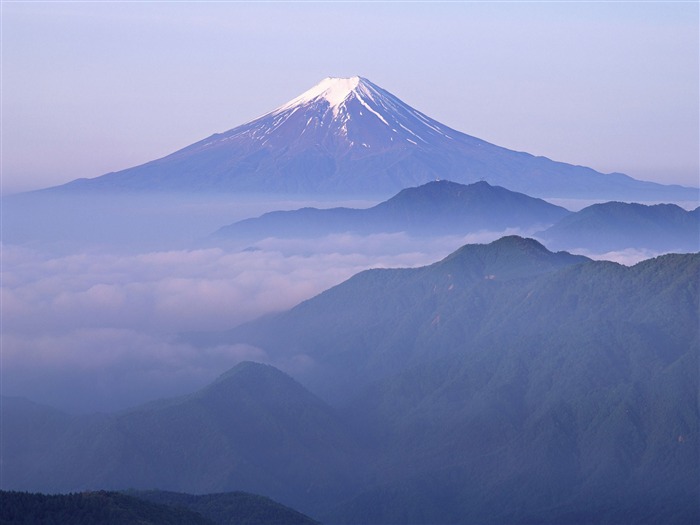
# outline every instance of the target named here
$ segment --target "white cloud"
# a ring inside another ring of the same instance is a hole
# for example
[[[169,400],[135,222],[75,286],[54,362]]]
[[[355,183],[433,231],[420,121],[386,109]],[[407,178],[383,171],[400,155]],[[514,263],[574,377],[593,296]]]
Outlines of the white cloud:
[[[597,253],[582,249],[567,250],[573,253],[585,256],[595,260],[604,260],[611,261],[628,266],[632,266],[642,261],[661,255],[661,253],[650,250],[629,248],[627,249],[602,253]]]
[[[177,333],[225,330],[270,312],[287,309],[369,268],[408,267],[433,263],[466,243],[486,243],[517,230],[425,239],[414,238],[402,233],[361,236],[346,234],[331,235],[321,239],[266,239],[257,243],[256,250],[233,252],[218,248],[123,253],[112,251],[85,251],[57,256],[10,244],[2,247],[2,329],[3,395],[21,395],[50,404],[87,409],[123,407],[152,398],[191,392],[243,359],[266,361],[263,350],[242,346],[202,349],[180,342]],[[288,361],[273,363],[290,372],[302,371],[312,365],[303,356],[289,357]],[[618,255],[628,261],[644,258],[647,254],[627,253]]]
[[[2,333],[3,395],[22,395],[44,403],[83,410],[120,408],[156,397],[185,393],[209,381],[243,359],[266,360],[263,350],[238,345],[203,350],[178,341],[177,333],[224,330],[269,312],[289,308],[367,268],[410,266],[430,263],[456,248],[457,239],[425,242],[399,235],[363,237],[342,235],[316,241],[263,241],[257,251],[230,252],[217,248],[126,253],[87,251],[65,255],[51,255],[23,247],[4,245],[2,252]],[[298,359],[283,364],[289,370],[309,365]]]

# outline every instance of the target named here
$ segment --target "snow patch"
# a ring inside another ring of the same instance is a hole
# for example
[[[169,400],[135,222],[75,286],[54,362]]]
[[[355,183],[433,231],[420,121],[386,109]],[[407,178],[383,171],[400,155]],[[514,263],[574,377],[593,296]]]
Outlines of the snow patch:
[[[360,96],[356,96],[356,99],[369,111],[379,118],[385,125],[389,126],[388,122],[386,121],[382,115],[370,107]]]
[[[360,77],[355,76],[348,78],[342,78],[328,77],[324,79],[319,83],[299,96],[273,111],[271,114],[277,114],[290,109],[319,100],[326,100],[329,104],[330,108],[334,110],[334,116],[337,112],[337,109],[357,87],[360,82]]]
[[[425,143],[427,143],[427,141],[399,122],[400,127],[407,131],[412,135],[419,139],[420,140]]]

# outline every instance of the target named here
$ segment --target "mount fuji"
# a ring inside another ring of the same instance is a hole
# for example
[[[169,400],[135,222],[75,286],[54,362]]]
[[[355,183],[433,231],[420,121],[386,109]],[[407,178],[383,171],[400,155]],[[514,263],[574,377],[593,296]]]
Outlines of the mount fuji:
[[[480,180],[538,197],[553,197],[650,200],[673,199],[698,200],[698,189],[639,181],[619,173],[603,174],[589,168],[562,163],[497,146],[447,127],[408,105],[367,79],[358,76],[349,78],[327,78],[289,102],[254,120],[225,132],[216,134],[164,157],[139,166],[89,179],[79,179],[59,187],[63,190],[274,193],[281,194],[388,196],[406,187],[420,185],[436,179],[447,179],[462,183],[472,183]]]

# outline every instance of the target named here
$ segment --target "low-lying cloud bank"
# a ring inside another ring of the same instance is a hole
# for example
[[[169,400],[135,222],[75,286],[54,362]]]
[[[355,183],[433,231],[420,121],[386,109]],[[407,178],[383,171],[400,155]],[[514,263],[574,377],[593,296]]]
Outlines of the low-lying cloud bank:
[[[178,332],[224,330],[272,311],[287,309],[369,267],[398,267],[428,264],[451,252],[462,239],[449,239],[423,244],[400,234],[362,238],[345,234],[315,241],[281,241],[273,239],[264,240],[253,250],[230,252],[220,248],[161,251],[134,254],[100,251],[88,251],[67,255],[51,255],[38,250],[10,245],[2,246],[2,339],[3,395],[19,395],[43,403],[74,411],[113,410],[158,397],[185,393],[203,385],[243,359],[266,361],[262,350],[239,346],[200,350],[178,340]]]
[[[437,261],[463,244],[489,242],[513,231],[419,240],[402,234],[384,234],[362,237],[345,233],[320,239],[302,240],[263,239],[250,249],[235,252],[217,248],[130,253],[88,250],[68,255],[52,255],[33,249],[10,245],[2,246],[2,343],[3,395],[17,395],[72,411],[114,410],[159,397],[184,394],[204,385],[241,360],[267,361],[262,349],[238,345],[205,349],[192,347],[176,336],[181,332],[222,331],[270,312],[284,310],[368,268],[421,266]],[[629,264],[655,254],[627,251],[617,255],[618,261]]]

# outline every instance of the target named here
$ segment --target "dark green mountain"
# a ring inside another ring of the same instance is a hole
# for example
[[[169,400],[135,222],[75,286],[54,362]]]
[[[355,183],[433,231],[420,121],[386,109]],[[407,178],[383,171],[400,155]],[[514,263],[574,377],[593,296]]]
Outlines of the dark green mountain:
[[[634,203],[609,202],[590,206],[564,217],[548,229],[536,234],[550,246],[560,249],[585,248],[599,253],[630,248],[647,249],[663,252],[695,252],[700,250],[700,214],[697,209],[693,211],[687,211],[674,204],[645,205]]]
[[[0,525],[212,525],[216,523],[191,510],[151,502],[116,492],[99,491],[60,495],[50,495],[0,491]]]
[[[434,181],[421,186],[405,189],[390,199],[368,209],[333,208],[329,209],[304,208],[292,211],[280,211],[267,213],[258,218],[246,219],[222,228],[214,234],[219,238],[238,239],[249,241],[269,237],[316,237],[334,233],[351,232],[361,234],[389,232],[406,232],[416,236],[428,235],[465,234],[482,230],[503,231],[509,228],[526,229],[551,224],[568,215],[569,211],[541,200],[497,186],[492,186],[483,181],[465,185],[447,181]]]
[[[317,525],[318,522],[294,510],[284,506],[268,498],[243,492],[238,492],[198,495],[151,490],[153,491],[128,491],[129,495],[155,503],[167,505],[171,507],[187,508],[200,514],[218,525]]]

